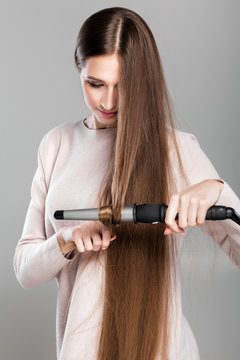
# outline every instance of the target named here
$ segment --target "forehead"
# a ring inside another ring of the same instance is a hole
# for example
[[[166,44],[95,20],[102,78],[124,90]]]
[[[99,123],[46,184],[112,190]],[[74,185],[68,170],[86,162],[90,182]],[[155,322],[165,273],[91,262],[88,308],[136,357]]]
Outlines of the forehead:
[[[85,67],[82,68],[82,75],[85,77],[91,76],[96,78],[106,83],[117,83],[119,80],[120,69],[119,66],[119,59],[117,54],[111,54],[113,55],[108,55],[94,56],[89,58],[86,62]]]

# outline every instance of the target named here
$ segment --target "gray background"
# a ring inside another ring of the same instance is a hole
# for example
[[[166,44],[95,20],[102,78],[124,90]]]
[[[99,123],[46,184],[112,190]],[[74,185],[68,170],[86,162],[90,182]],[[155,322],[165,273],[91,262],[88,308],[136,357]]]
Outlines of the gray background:
[[[77,34],[83,21],[94,12],[106,7],[117,6],[129,7],[139,13],[149,24],[157,41],[167,81],[175,106],[178,127],[196,135],[202,147],[223,179],[228,182],[236,194],[240,197],[239,144],[239,83],[239,22],[240,8],[238,0],[174,0],[148,1],[140,3],[136,1],[88,1],[87,6],[80,1],[42,1],[1,1],[0,8],[1,65],[0,69],[1,87],[1,175],[1,293],[0,358],[6,360],[55,359],[55,313],[57,288],[55,281],[43,284],[31,290],[24,290],[17,281],[13,270],[12,261],[16,243],[20,237],[30,197],[30,187],[37,164],[37,149],[44,134],[58,124],[79,119],[91,115],[83,100],[78,73],[74,69],[73,54]],[[192,229],[192,239],[186,241],[182,263],[183,275],[183,310],[192,328],[198,343],[201,359],[235,360],[239,358],[240,346],[239,324],[240,320],[240,291],[238,270],[212,240],[196,229]]]

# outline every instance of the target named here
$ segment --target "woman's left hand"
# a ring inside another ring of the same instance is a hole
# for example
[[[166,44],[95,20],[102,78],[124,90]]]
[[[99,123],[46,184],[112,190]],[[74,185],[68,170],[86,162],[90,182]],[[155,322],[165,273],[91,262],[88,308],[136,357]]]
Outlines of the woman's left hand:
[[[184,228],[197,226],[204,223],[207,211],[211,206],[215,204],[218,198],[221,193],[224,183],[220,180],[211,179],[207,179],[190,187],[179,193],[175,194],[171,196],[167,211],[166,213],[165,222],[168,225],[165,230],[164,234],[168,235],[174,232],[181,234],[185,234]],[[178,212],[178,220],[174,220],[177,214]]]

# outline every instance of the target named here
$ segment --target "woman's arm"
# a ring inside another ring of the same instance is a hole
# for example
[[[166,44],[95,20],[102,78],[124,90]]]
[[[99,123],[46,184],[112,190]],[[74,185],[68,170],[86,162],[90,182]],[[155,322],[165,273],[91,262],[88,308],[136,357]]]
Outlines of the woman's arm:
[[[56,233],[47,239],[45,231],[45,201],[52,173],[58,152],[60,141],[60,128],[56,127],[48,132],[43,138],[38,149],[38,166],[33,179],[31,189],[31,199],[26,216],[23,231],[20,239],[16,247],[13,263],[16,276],[18,280],[24,288],[31,288],[39,284],[53,279],[56,275],[69,261],[63,256],[58,243]]]
[[[240,214],[240,200],[227,183],[221,179],[209,159],[200,147],[199,143],[195,136],[191,134],[183,133],[184,141],[181,142],[180,147],[183,163],[187,173],[190,184],[188,188],[183,190],[176,194],[171,198],[165,220],[169,225],[166,230],[166,234],[173,232],[177,232],[181,233],[179,226],[183,228],[190,226],[198,226],[215,240],[218,244],[228,255],[234,264],[240,268],[240,226],[231,220],[211,221],[205,221],[205,215],[208,209],[212,205],[222,205],[234,208]],[[177,224],[174,220],[177,212],[180,218]]]
[[[222,249],[230,258],[233,263],[240,269],[240,226],[231,220],[227,220],[215,221],[204,221],[206,222],[199,227],[214,239]],[[222,191],[215,205],[222,205],[234,208],[240,215],[240,201],[229,185],[225,182]]]

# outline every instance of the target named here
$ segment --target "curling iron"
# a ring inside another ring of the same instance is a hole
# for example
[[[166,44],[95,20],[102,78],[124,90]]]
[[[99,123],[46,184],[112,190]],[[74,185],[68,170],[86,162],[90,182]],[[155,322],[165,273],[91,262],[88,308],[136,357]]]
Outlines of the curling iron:
[[[121,222],[145,223],[150,223],[155,224],[160,222],[165,223],[165,217],[168,206],[164,203],[158,204],[149,203],[143,204],[138,204],[136,203],[132,206],[123,206],[121,214]],[[55,219],[60,220],[92,220],[99,221],[98,208],[88,208],[86,209],[62,210],[56,210],[54,214]],[[240,217],[236,210],[230,207],[213,205],[207,211],[205,219],[208,220],[221,220],[230,219],[240,225]],[[178,219],[178,214],[177,214],[175,219]]]

